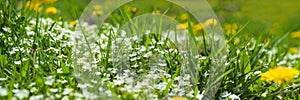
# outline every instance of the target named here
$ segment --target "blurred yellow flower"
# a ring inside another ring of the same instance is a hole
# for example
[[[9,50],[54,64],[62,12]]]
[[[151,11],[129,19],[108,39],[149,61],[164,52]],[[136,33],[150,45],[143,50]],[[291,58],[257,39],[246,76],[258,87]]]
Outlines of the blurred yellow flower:
[[[160,10],[156,10],[151,13],[153,14],[160,14]]]
[[[56,0],[43,0],[44,3],[47,4],[54,3],[58,1]]]
[[[54,7],[49,7],[47,8],[46,9],[46,13],[49,14],[57,14],[57,9]]]
[[[194,31],[199,31],[203,29],[203,27],[199,22],[197,25],[196,23],[193,27]]]
[[[297,54],[298,52],[298,48],[296,47],[291,47],[289,50],[291,54]]]
[[[203,23],[204,28],[205,27],[210,27],[215,26],[219,23],[218,22],[216,19],[212,18],[211,18],[207,20]]]
[[[32,1],[28,1],[26,4],[26,7],[31,8],[29,9],[33,10],[37,12],[40,12],[42,8],[42,6],[41,8],[42,2],[41,1],[33,0]]]
[[[268,69],[270,70],[264,73],[260,74],[262,80],[264,80],[270,82],[272,81],[280,85],[286,82],[288,82],[292,81],[295,77],[295,76],[299,75],[299,71],[297,69],[284,67],[282,66],[277,67],[272,69]]]
[[[102,15],[103,14],[102,7],[101,5],[94,5],[93,7],[94,9],[93,14],[96,15]]]
[[[203,26],[199,23],[197,24],[191,23],[192,27],[193,27],[193,31],[196,32],[203,30]],[[184,22],[186,23],[176,25],[176,29],[179,30],[183,30],[188,28],[188,22]]]
[[[74,26],[78,23],[76,22],[78,21],[74,20],[70,22],[69,23],[70,26]]]
[[[300,38],[300,31],[295,31],[297,32],[292,32],[291,35],[292,38]]]
[[[188,19],[188,15],[189,14],[185,13],[180,16],[181,20],[187,20]]]
[[[98,11],[93,11],[93,14],[96,15],[102,15],[103,13],[103,11],[97,10]]]
[[[170,15],[171,18],[176,19],[178,17],[175,15]]]
[[[184,97],[180,97],[179,96],[171,98],[171,100],[188,100],[188,99]]]
[[[131,10],[133,13],[137,12],[137,8],[136,7],[132,7]]]
[[[227,36],[228,35],[232,34],[232,35],[236,34],[238,28],[238,24],[234,23],[232,24],[225,24],[224,27],[226,31]]]
[[[177,30],[183,30],[188,28],[188,23],[187,22],[182,24],[177,24],[176,27]]]
[[[236,44],[240,43],[240,38],[235,38],[234,40],[234,44]]]
[[[100,5],[94,5],[93,8],[94,6],[94,10],[101,10],[102,8],[102,6]]]

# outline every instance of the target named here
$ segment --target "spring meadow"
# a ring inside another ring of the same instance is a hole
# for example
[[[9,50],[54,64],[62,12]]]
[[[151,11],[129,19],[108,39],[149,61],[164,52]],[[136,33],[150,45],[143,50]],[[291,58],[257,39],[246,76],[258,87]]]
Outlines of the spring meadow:
[[[0,100],[300,100],[300,41],[300,4],[298,0],[214,0],[0,0]]]

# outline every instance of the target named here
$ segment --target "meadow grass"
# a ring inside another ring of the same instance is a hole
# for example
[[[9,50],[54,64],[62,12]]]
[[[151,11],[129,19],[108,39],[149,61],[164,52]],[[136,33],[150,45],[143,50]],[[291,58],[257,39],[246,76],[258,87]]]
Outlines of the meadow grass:
[[[288,31],[279,37],[275,37],[267,31],[261,31],[259,37],[251,37],[245,33],[250,32],[245,30],[249,24],[239,25],[235,29],[232,25],[229,29],[224,27],[225,30],[234,30],[225,35],[226,39],[226,53],[222,58],[225,62],[223,63],[225,71],[213,80],[209,80],[213,72],[212,67],[216,61],[209,53],[212,49],[211,45],[204,31],[195,32],[192,24],[193,18],[188,18],[188,25],[187,30],[194,42],[196,40],[198,53],[195,57],[198,71],[193,73],[198,75],[196,80],[192,80],[193,76],[189,74],[184,74],[180,73],[188,66],[182,66],[183,60],[186,56],[174,45],[176,41],[165,39],[159,33],[164,29],[152,30],[147,34],[137,37],[132,36],[124,37],[120,36],[116,22],[121,19],[127,19],[123,22],[139,23],[131,18],[133,13],[132,11],[126,11],[125,8],[112,14],[112,18],[107,21],[107,24],[103,25],[100,32],[97,25],[92,25],[85,22],[78,21],[77,27],[69,24],[69,20],[63,18],[59,15],[51,16],[43,12],[36,12],[26,7],[26,2],[10,1],[0,2],[0,47],[0,99],[30,99],[34,100],[51,99],[92,99],[98,95],[94,93],[100,93],[101,99],[122,99],[126,100],[141,99],[171,99],[177,97],[185,97],[179,100],[192,99],[207,99],[205,93],[207,85],[219,85],[214,96],[209,99],[219,99],[223,100],[232,99],[300,99],[299,94],[299,87],[300,77],[283,84],[279,84],[262,80],[260,74],[278,66],[292,67],[299,70],[300,62],[299,52],[296,50],[290,50],[290,45],[284,43],[285,39],[289,37],[292,31]],[[82,44],[74,44],[71,40],[72,36],[77,35],[80,37],[76,32],[83,32]],[[117,56],[121,58],[125,64],[119,65],[113,57]],[[100,38],[87,45],[83,44],[94,37]],[[87,54],[81,53],[77,53],[76,50],[80,50],[88,52]],[[152,66],[157,66],[156,70],[151,70]],[[85,59],[80,59],[86,56],[93,58]],[[122,55],[121,51],[127,51]],[[91,92],[87,90],[98,91],[96,92]],[[76,30],[79,26],[81,30]],[[78,49],[73,47],[78,45]],[[130,67],[130,71],[125,69]],[[261,30],[252,30],[255,32]],[[83,73],[81,76],[77,73]],[[66,4],[61,3],[62,6]],[[137,29],[136,34],[139,33]]]

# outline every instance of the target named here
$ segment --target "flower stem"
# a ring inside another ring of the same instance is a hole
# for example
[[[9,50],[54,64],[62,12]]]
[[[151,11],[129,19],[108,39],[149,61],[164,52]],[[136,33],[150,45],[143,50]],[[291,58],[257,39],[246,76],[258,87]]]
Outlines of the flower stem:
[[[284,87],[284,85],[281,85],[281,94],[282,100],[285,100]]]

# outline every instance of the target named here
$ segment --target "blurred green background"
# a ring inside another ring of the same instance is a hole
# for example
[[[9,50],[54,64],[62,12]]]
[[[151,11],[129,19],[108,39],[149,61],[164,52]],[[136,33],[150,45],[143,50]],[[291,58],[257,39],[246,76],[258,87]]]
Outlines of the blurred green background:
[[[263,34],[269,33],[275,37],[280,37],[289,32],[294,32],[300,30],[300,13],[299,15],[300,9],[300,5],[299,0],[284,0],[286,1],[280,0],[208,0],[208,2],[212,7],[221,21],[222,24],[229,23],[237,23],[243,25],[249,22],[249,23],[243,32],[251,36],[257,36]],[[76,20],[78,16],[81,13],[91,0],[57,0],[59,1],[53,5],[59,9],[59,16],[61,15],[63,19],[67,21]],[[300,46],[299,38],[291,38],[290,36],[283,42],[292,46]],[[143,4],[137,5],[139,4],[133,4],[134,7],[140,6],[144,6],[147,4],[160,3],[162,2],[155,2],[152,0],[142,0]],[[167,4],[159,4],[158,6],[170,6]],[[137,1],[142,1],[140,0],[134,0]],[[162,0],[156,0],[159,1],[164,1]]]

